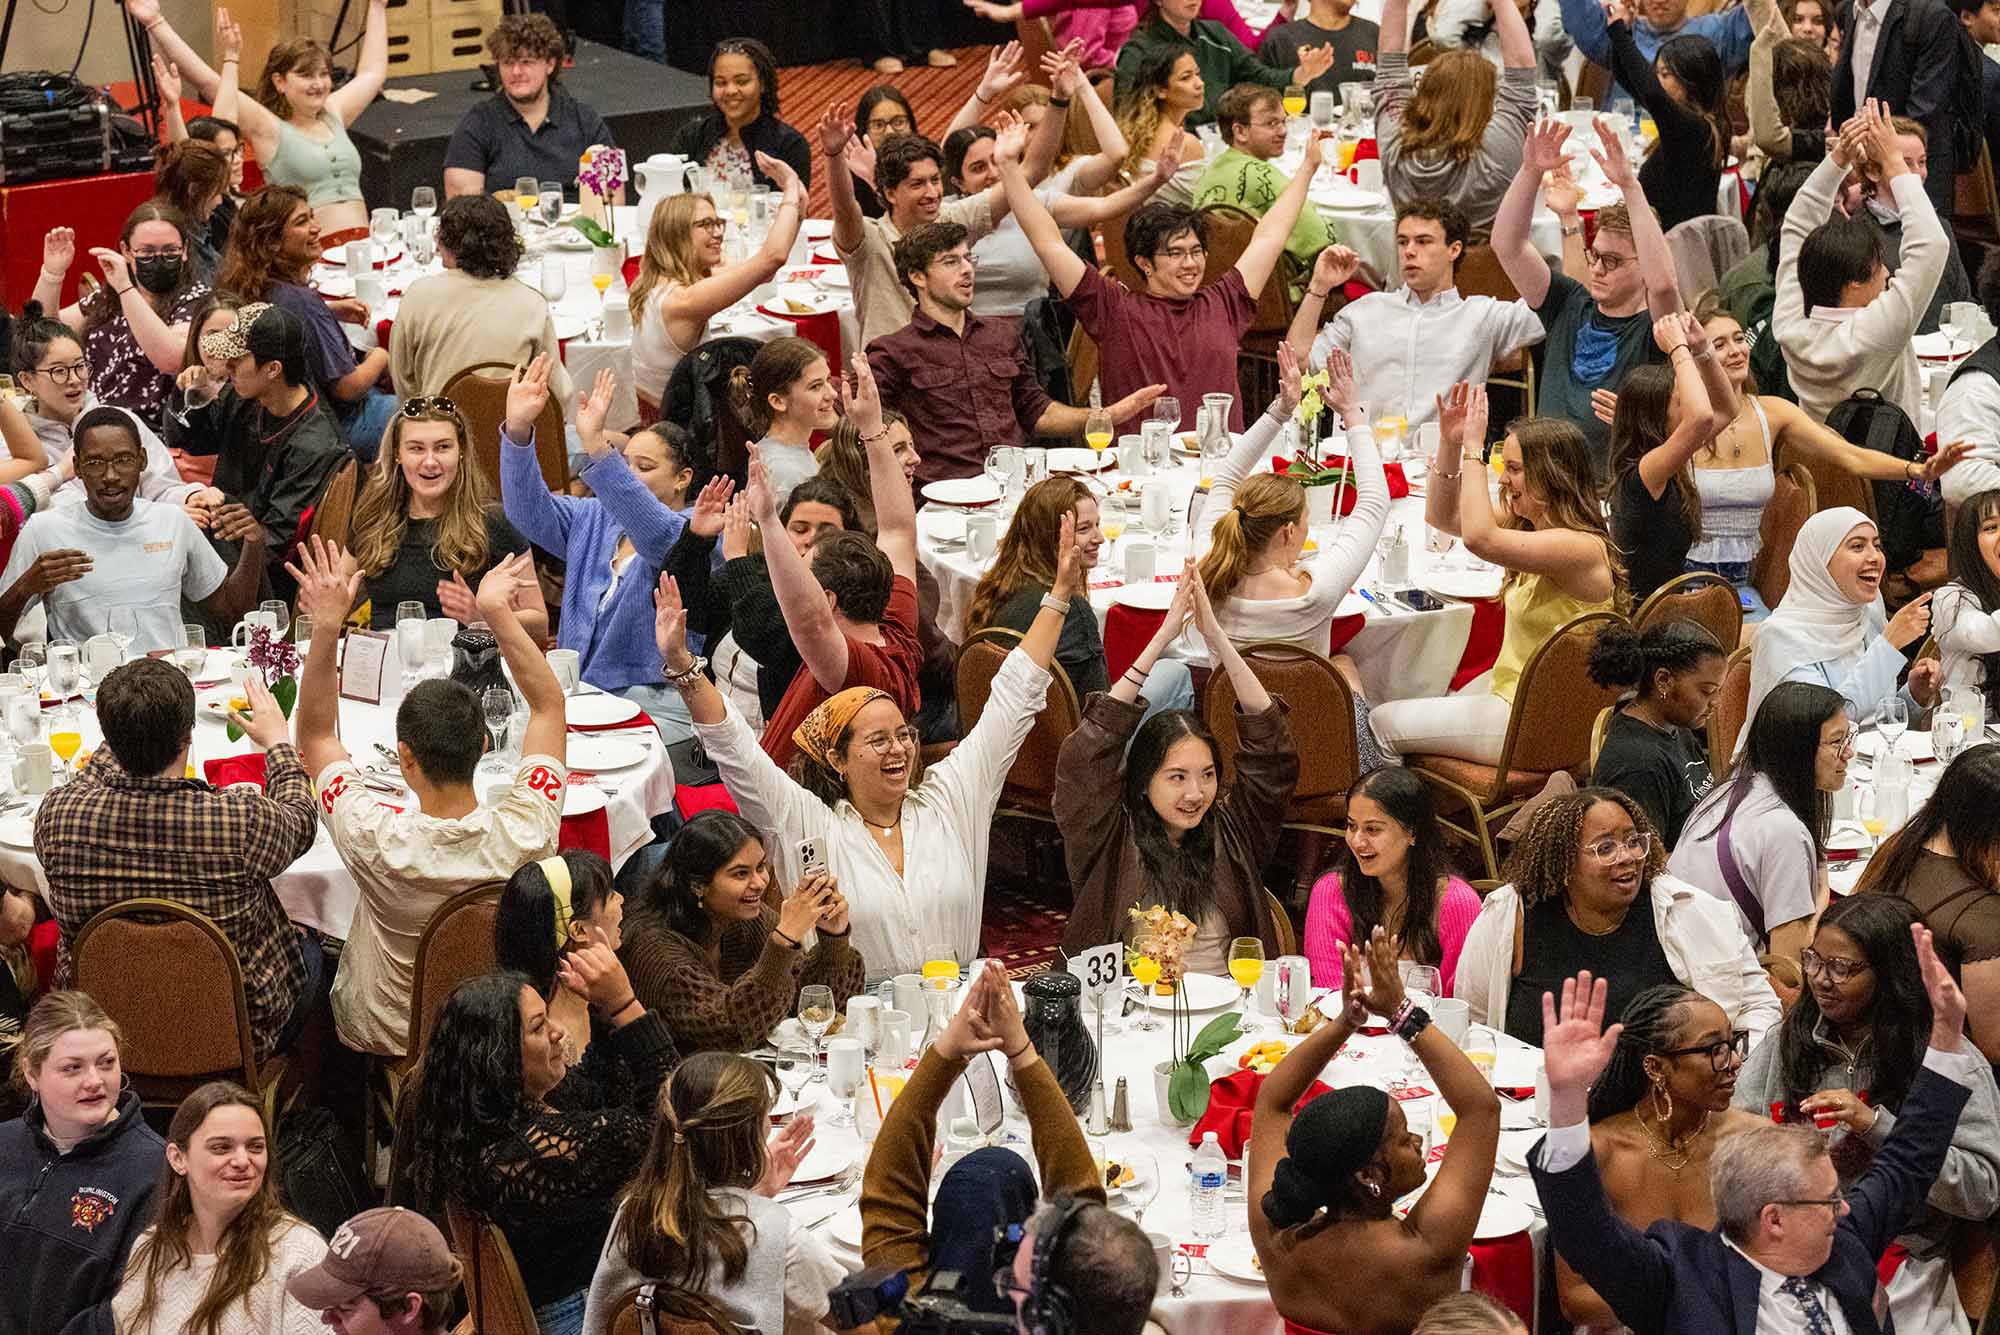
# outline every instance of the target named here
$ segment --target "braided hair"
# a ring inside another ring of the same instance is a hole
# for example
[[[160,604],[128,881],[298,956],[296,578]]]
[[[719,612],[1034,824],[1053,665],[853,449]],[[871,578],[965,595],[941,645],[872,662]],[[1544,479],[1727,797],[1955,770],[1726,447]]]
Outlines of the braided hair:
[[[1593,785],[1547,801],[1531,818],[1527,830],[1510,854],[1505,871],[1525,909],[1547,901],[1564,901],[1581,853],[1582,826],[1591,808],[1603,802],[1615,803],[1627,813],[1638,831],[1655,836],[1641,871],[1641,896],[1649,893],[1653,879],[1665,871],[1665,849],[1644,811],[1634,799],[1618,789]]]
[[[1643,1067],[1646,1057],[1664,1052],[1684,1027],[1686,1005],[1706,1000],[1700,994],[1680,984],[1662,984],[1647,988],[1632,999],[1620,1020],[1624,1026],[1610,1060],[1589,1091],[1588,1122],[1594,1124],[1635,1108],[1652,1083]]]

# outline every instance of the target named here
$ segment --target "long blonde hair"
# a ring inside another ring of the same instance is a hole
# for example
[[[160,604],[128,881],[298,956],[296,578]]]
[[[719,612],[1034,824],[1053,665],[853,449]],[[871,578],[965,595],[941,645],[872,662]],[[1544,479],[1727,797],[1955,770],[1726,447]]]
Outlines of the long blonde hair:
[[[628,307],[635,328],[641,323],[647,302],[656,287],[669,280],[684,287],[697,282],[704,276],[695,268],[693,224],[697,203],[707,202],[714,209],[713,197],[705,193],[689,193],[668,197],[656,206],[648,230],[640,271],[629,292]]]
[[[457,411],[446,412],[430,399],[414,417],[400,409],[393,418],[365,490],[354,511],[350,549],[366,577],[377,578],[393,563],[410,521],[411,493],[400,463],[400,442],[408,422],[451,422],[455,427],[459,453],[458,466],[439,515],[431,556],[437,568],[470,576],[485,570],[490,554],[485,514],[492,503],[491,488],[470,448],[468,425]]]
[[[1212,602],[1221,603],[1243,582],[1256,558],[1285,524],[1302,520],[1307,506],[1304,485],[1289,476],[1262,472],[1248,479],[1237,491],[1232,509],[1218,520],[1212,531],[1212,544],[1199,563],[1199,574]]]
[[[1121,166],[1126,175],[1137,178],[1142,162],[1150,153],[1164,115],[1165,92],[1173,77],[1173,71],[1182,57],[1192,58],[1192,51],[1177,46],[1140,64],[1129,90],[1123,91],[1114,118],[1128,145],[1128,152]]]
[[[1440,53],[1425,68],[1421,83],[1404,110],[1400,151],[1409,156],[1434,154],[1455,162],[1470,161],[1480,150],[1498,87],[1494,66],[1477,50],[1459,49]]]
[[[1072,512],[1082,501],[1095,499],[1089,488],[1072,475],[1053,475],[1027,489],[998,548],[994,562],[980,579],[966,615],[965,631],[969,634],[991,625],[999,607],[1025,585],[1054,586],[1062,516]]]
[[[177,1334],[216,1335],[230,1309],[247,1299],[269,1271],[273,1238],[288,1225],[304,1226],[279,1201],[276,1184],[279,1173],[277,1150],[258,1100],[244,1088],[225,1080],[203,1085],[181,1102],[169,1126],[167,1139],[185,1154],[208,1115],[220,1107],[243,1106],[255,1112],[267,1140],[267,1166],[257,1191],[223,1230],[214,1270],[197,1305]],[[188,1178],[165,1163],[162,1167],[154,1224],[134,1248],[125,1270],[128,1278],[143,1275],[140,1303],[129,1319],[118,1322],[119,1335],[142,1335],[151,1331],[163,1285],[174,1272],[187,1269],[193,1261],[194,1208]]]

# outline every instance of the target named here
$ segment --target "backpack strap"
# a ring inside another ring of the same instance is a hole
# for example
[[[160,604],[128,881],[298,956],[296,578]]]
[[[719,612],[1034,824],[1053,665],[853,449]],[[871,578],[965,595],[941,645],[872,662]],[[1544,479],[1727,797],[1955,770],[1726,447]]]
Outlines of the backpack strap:
[[[1749,923],[1760,950],[1767,948],[1769,940],[1762,906],[1754,896],[1734,856],[1731,841],[1731,829],[1744,789],[1734,788],[1717,831],[1716,847],[1720,872],[1732,898]]]

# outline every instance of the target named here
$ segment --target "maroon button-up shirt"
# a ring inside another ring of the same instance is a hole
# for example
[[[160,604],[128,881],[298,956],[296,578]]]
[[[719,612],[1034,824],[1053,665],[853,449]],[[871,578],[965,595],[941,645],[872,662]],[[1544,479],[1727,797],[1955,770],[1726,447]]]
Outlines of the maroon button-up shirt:
[[[1018,322],[1003,318],[982,319],[967,312],[962,336],[918,310],[904,328],[870,341],[867,354],[884,404],[904,413],[920,457],[917,484],[981,474],[988,452],[995,447],[1028,444],[1035,426],[1052,401],[1040,384],[1020,343]]]

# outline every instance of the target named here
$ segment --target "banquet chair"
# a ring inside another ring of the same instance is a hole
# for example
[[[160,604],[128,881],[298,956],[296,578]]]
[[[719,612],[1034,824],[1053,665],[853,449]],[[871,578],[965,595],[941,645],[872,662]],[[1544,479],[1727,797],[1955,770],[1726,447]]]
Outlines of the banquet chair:
[[[1616,701],[1616,689],[1596,686],[1587,675],[1587,661],[1598,633],[1620,618],[1606,611],[1579,616],[1556,630],[1530,657],[1517,686],[1507,732],[1496,764],[1490,765],[1437,754],[1406,753],[1403,763],[1446,798],[1452,815],[1463,806],[1467,824],[1460,824],[1440,813],[1440,824],[1478,846],[1487,876],[1499,875],[1495,836],[1509,815],[1537,795],[1557,771],[1578,775],[1588,763],[1591,725],[1599,709]]]
[[[467,425],[474,455],[490,483],[497,487],[500,479],[500,431],[505,419],[506,394],[515,368],[507,362],[489,361],[468,366],[450,377],[443,394],[454,402]],[[535,424],[535,450],[544,481],[552,492],[565,493],[569,481],[564,409],[557,395],[551,392]]]
[[[288,1072],[285,1058],[275,1055],[260,1063],[256,1056],[240,960],[231,942],[211,918],[176,900],[141,896],[109,906],[92,917],[77,934],[72,947],[73,986],[92,995],[121,1027],[121,1066],[146,1107],[171,1108],[203,1084],[219,1079],[231,1079],[257,1094],[268,1125],[275,1121],[276,1095]]]
[[[1285,339],[1296,308],[1289,291],[1297,273],[1297,262],[1286,252],[1282,252],[1258,295],[1252,324],[1244,333],[1238,353],[1238,386],[1242,404],[1265,404],[1278,389],[1277,348]],[[1217,204],[1201,208],[1209,230],[1203,287],[1220,280],[1237,264],[1262,220],[1256,215],[1231,205]]]
[[[1329,658],[1287,641],[1261,641],[1241,647],[1241,657],[1261,684],[1287,706],[1299,757],[1299,775],[1283,825],[1288,829],[1344,838],[1348,790],[1360,776],[1352,692]],[[1204,719],[1220,753],[1221,783],[1234,783],[1236,756],[1240,748],[1236,691],[1226,672],[1212,674],[1203,704]]]
[[[1519,300],[1519,291],[1506,275],[1490,243],[1468,247],[1462,252],[1455,269],[1455,286],[1464,296],[1483,295],[1502,302]],[[1515,388],[1523,395],[1523,415],[1533,415],[1536,389],[1536,366],[1533,346],[1511,350],[1497,361],[1486,382],[1489,387],[1497,385]]]
[[[1738,736],[1747,721],[1753,641],[1732,652],[1728,658],[1722,683],[1715,697],[1708,727],[1708,749],[1712,768],[1719,770],[1727,767],[1733,757]]]
[[[1041,61],[1043,56],[1059,49],[1054,40],[1050,24],[1045,18],[1030,18],[1025,16],[1014,21],[1016,38],[1021,48],[1024,69],[1028,71],[1027,82],[1047,86],[1049,78],[1042,71]]]
[[[1816,487],[1811,474],[1801,467],[1795,466],[1777,473],[1772,497],[1766,504],[1761,518],[1759,547],[1751,563],[1749,582],[1770,609],[1776,610],[1789,585],[1789,557],[1803,523],[1818,509]]]
[[[336,470],[312,509],[307,531],[308,537],[317,537],[346,548],[350,537],[352,516],[360,485],[360,465],[358,460],[350,457]]]
[[[1061,745],[1080,723],[1080,706],[1074,686],[1060,663],[1050,663],[1052,681],[1045,704],[1023,742],[1004,783],[996,816],[1012,816],[1054,824],[1052,805],[1055,777]],[[1009,652],[1022,641],[1023,633],[1003,627],[988,627],[969,636],[960,649],[955,668],[956,696],[962,737],[969,734],[986,707],[993,680]]]
[[[446,1203],[446,1215],[451,1242],[466,1270],[465,1285],[473,1330],[479,1335],[539,1335],[539,1328],[519,1267],[503,1232],[493,1223],[454,1201]]]
[[[641,1308],[649,1304],[658,1330],[663,1335],[760,1335],[754,1330],[739,1326],[718,1306],[702,1295],[661,1280],[646,1284],[626,1297],[618,1306],[610,1327],[611,1335],[643,1335]]]
[[[1677,577],[1658,587],[1631,617],[1634,629],[1642,632],[1655,624],[1673,620],[1687,620],[1701,625],[1713,635],[1725,653],[1733,650],[1741,639],[1742,603],[1734,585],[1724,577],[1706,571],[1692,571]]]
[[[1588,769],[1593,773],[1607,734],[1609,726],[1617,711],[1617,705],[1606,706],[1599,710],[1592,725],[1590,737]]]
[[[1665,239],[1674,264],[1682,300],[1691,309],[1699,295],[1720,285],[1720,278],[1749,252],[1750,244],[1747,230],[1739,218],[1717,213],[1687,219],[1667,231]]]
[[[1299,942],[1297,930],[1285,905],[1266,887],[1263,891],[1267,910],[1271,915],[1279,955],[1295,955],[1299,953]]]

